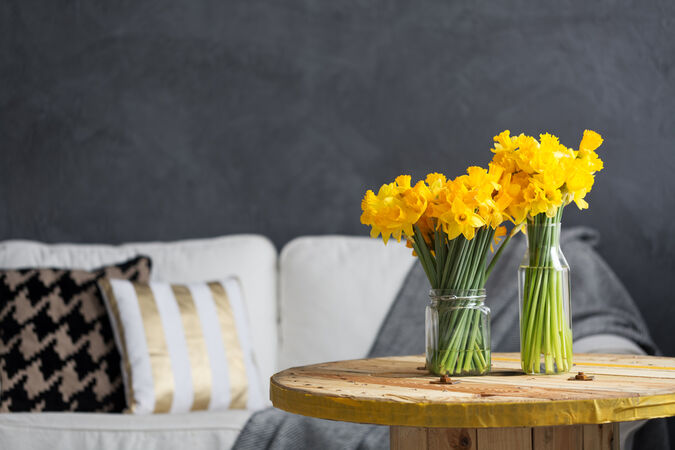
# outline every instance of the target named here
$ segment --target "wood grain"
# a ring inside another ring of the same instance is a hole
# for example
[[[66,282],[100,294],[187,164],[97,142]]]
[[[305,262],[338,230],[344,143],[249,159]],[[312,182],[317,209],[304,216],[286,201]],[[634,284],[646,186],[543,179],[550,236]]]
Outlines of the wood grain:
[[[608,424],[586,425],[583,426],[583,444],[585,449],[612,450],[619,450],[620,445],[619,434],[619,426],[617,422],[613,424]]]
[[[438,450],[477,450],[476,443],[476,429],[456,428],[428,428],[428,448]]]
[[[493,355],[492,371],[488,376],[456,378],[460,383],[448,385],[432,383],[438,379],[417,368],[425,364],[422,356],[391,357],[324,363],[288,369],[273,376],[271,381],[271,398],[274,405],[291,412],[328,419],[402,426],[479,428],[545,426],[599,423],[660,417],[675,415],[675,358],[622,355],[574,355],[574,373],[554,375],[524,375],[520,369],[520,362],[518,353],[498,353]],[[592,381],[569,380],[578,370],[594,377]]]
[[[577,425],[572,426],[544,427],[538,427],[533,429],[533,433],[532,444],[534,449],[539,450],[566,450],[583,449],[583,426]]]
[[[450,428],[390,427],[390,448],[397,450],[581,450],[619,450],[619,437],[618,424],[599,424],[550,427],[520,428],[494,428],[484,429]]]
[[[426,428],[416,427],[390,427],[390,450],[428,450],[427,430]]]
[[[532,444],[533,428],[486,428],[477,430],[477,450],[532,450]]]

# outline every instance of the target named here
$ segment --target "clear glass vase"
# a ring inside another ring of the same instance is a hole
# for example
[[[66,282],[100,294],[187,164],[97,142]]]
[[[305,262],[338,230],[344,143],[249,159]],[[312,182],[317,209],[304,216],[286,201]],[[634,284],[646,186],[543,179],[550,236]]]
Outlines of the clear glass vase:
[[[491,363],[490,340],[490,309],[484,304],[485,296],[485,289],[475,289],[471,290],[430,290],[430,303],[426,309],[426,367],[432,373],[439,376],[446,375],[482,375],[489,372]]]
[[[572,366],[572,341],[569,266],[560,248],[560,238],[561,224],[554,217],[527,221],[527,249],[518,273],[519,283],[521,366],[526,374],[551,374],[568,372]]]

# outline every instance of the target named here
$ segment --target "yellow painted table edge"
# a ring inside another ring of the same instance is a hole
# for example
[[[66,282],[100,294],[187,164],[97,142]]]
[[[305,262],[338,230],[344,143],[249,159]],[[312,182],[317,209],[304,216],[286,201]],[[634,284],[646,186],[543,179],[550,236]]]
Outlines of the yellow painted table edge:
[[[421,403],[352,398],[320,394],[311,394],[282,386],[271,377],[270,398],[274,406],[285,411],[306,416],[341,421],[395,426],[461,428],[489,428],[555,426],[585,424],[597,424],[639,420],[675,416],[675,394],[667,394],[638,397],[576,400],[472,403]]]

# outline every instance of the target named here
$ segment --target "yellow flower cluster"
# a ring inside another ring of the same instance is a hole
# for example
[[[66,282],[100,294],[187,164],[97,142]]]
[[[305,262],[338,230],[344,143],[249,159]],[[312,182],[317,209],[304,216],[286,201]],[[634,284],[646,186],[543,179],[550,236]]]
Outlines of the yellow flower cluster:
[[[427,208],[428,187],[421,181],[411,188],[411,177],[407,175],[401,175],[392,183],[383,185],[376,196],[372,190],[367,191],[362,201],[362,210],[361,223],[371,226],[371,237],[376,237],[381,234],[385,244],[392,234],[396,240],[400,241],[402,234],[409,236],[414,235],[413,226],[420,218]]]
[[[603,142],[602,137],[594,131],[585,130],[578,151],[563,146],[557,137],[547,133],[541,134],[538,142],[534,137],[521,134],[513,138],[507,130],[494,137],[493,159],[491,164],[502,169],[501,177],[498,181],[503,204],[508,205],[504,210],[515,224],[522,223],[528,215],[532,217],[543,212],[549,217],[554,217],[560,207],[574,201],[580,209],[585,209],[589,204],[583,199],[593,186],[595,172],[602,170],[603,164],[595,151]]]
[[[602,170],[603,164],[595,151],[602,143],[602,137],[594,131],[585,131],[578,150],[565,147],[551,134],[541,134],[539,139],[521,134],[513,138],[507,130],[494,137],[493,159],[488,169],[474,166],[468,168],[467,173],[450,180],[440,173],[432,173],[412,187],[410,175],[401,175],[393,182],[382,186],[376,194],[369,189],[363,197],[361,223],[371,227],[371,237],[381,236],[386,243],[392,235],[399,242],[402,236],[413,237],[417,226],[425,242],[431,245],[435,231],[442,230],[450,241],[460,235],[469,240],[473,239],[478,228],[487,227],[497,230],[494,237],[501,238],[506,232],[499,226],[508,219],[519,226],[527,218],[542,213],[554,218],[560,207],[574,201],[580,209],[589,207],[584,198],[593,186],[595,172]]]
[[[473,239],[476,229],[485,226],[491,226],[494,230],[505,220],[504,211],[495,197],[498,193],[499,186],[498,181],[503,170],[497,166],[491,166],[489,171],[480,167],[472,166],[467,169],[467,174],[459,176],[442,184],[438,183],[438,174],[430,174],[426,180],[428,184],[435,182],[440,185],[436,191],[435,195],[428,199],[429,205],[427,214],[430,218],[435,219],[437,224],[448,235],[448,239],[453,239],[461,234],[467,239]]]
[[[436,228],[444,230],[450,240],[462,234],[468,240],[474,239],[477,227],[489,226],[495,229],[508,217],[503,210],[507,205],[503,202],[504,196],[500,196],[498,182],[503,172],[502,168],[496,165],[491,165],[489,170],[478,167],[468,167],[467,174],[448,181],[444,175],[437,173],[429,174],[424,181],[419,181],[415,186],[411,186],[411,177],[406,175],[397,177],[395,182],[383,185],[376,195],[373,191],[367,191],[362,201],[362,210],[361,223],[371,226],[371,237],[376,237],[381,233],[385,244],[391,236],[400,241],[402,236],[412,237],[414,233],[413,226],[417,226],[426,241],[430,243]]]

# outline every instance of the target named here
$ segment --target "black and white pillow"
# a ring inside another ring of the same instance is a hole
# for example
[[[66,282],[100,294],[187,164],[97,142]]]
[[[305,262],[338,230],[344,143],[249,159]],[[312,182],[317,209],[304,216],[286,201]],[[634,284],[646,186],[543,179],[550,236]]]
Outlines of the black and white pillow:
[[[149,280],[151,262],[149,258],[140,256],[120,264],[108,266],[92,271],[42,268],[0,270],[0,412],[72,411],[87,412],[122,412],[126,406],[123,382],[120,367],[120,355],[115,345],[110,322],[96,282],[105,277],[144,282]]]

